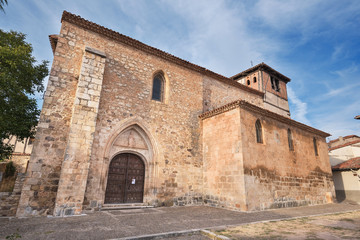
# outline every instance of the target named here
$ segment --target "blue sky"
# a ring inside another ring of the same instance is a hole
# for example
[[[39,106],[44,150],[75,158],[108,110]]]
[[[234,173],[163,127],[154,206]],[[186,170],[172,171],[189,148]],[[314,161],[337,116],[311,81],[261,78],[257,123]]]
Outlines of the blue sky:
[[[35,59],[52,61],[53,57],[47,35],[59,33],[62,11],[66,10],[94,22],[221,74],[229,77],[248,68],[261,62],[265,63],[292,79],[288,86],[290,108],[293,119],[330,133],[330,139],[351,134],[360,135],[360,120],[354,120],[354,116],[360,114],[360,1],[356,0],[328,0],[324,1],[310,0],[250,0],[238,1],[206,0],[117,0],[96,1],[92,0],[60,0],[8,0],[8,4],[5,8],[6,14],[0,12],[0,28],[4,30],[15,30],[27,34],[27,39],[33,46]]]

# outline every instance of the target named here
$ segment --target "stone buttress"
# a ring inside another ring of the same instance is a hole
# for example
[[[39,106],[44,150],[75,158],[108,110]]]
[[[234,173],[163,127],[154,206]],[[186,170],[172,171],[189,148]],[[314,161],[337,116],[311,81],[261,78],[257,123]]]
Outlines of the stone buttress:
[[[44,103],[37,130],[36,140],[21,195],[17,212],[17,217],[54,214],[60,216],[81,213],[85,191],[94,134],[101,92],[105,62],[105,54],[92,48],[87,47],[79,53],[83,56],[78,65],[69,63],[72,58],[71,54],[55,55],[53,66],[45,96]],[[65,40],[61,38],[58,43],[59,47]],[[63,51],[61,47],[56,51]]]
[[[90,162],[91,152],[95,129],[99,105],[105,62],[105,54],[96,50],[86,47],[82,62],[81,71],[77,87],[70,128],[66,151],[64,160],[62,164],[59,186],[56,198],[54,213],[55,216],[59,216],[81,214],[84,197]]]

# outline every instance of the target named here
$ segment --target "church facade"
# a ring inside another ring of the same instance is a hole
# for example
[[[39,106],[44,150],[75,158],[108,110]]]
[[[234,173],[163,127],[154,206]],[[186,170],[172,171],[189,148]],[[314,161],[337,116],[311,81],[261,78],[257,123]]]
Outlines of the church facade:
[[[85,209],[99,209],[109,205],[136,203],[145,205],[162,206],[207,205],[245,211],[328,203],[334,198],[334,189],[325,139],[328,134],[290,119],[286,87],[290,79],[263,63],[257,65],[230,78],[218,74],[67,12],[63,12],[60,34],[50,36],[54,58],[32,153],[16,216],[48,215],[62,216],[79,214]]]

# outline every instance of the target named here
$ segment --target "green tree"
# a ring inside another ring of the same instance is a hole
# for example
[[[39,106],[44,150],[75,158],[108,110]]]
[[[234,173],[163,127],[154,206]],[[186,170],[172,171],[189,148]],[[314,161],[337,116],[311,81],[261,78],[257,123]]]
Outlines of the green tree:
[[[5,12],[4,9],[4,7],[3,7],[5,3],[7,6],[7,3],[8,5],[7,0],[0,0],[0,10],[4,12]]]
[[[4,139],[9,138],[10,135],[15,136],[19,139],[23,139],[34,135],[34,129],[37,123],[40,111],[37,108],[35,93],[39,92],[43,92],[44,88],[43,84],[43,80],[48,74],[48,61],[37,64],[35,59],[32,55],[32,47],[30,43],[25,42],[25,34],[13,31],[7,32],[0,29],[0,162],[11,154],[12,150],[10,145],[4,143]]]

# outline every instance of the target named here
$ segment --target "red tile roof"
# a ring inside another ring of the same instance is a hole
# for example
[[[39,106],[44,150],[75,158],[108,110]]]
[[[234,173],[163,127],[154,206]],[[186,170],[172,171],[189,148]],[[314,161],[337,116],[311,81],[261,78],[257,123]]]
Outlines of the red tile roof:
[[[49,38],[51,46],[53,53],[54,55],[55,53],[55,51],[58,39],[58,35],[54,34],[53,35],[49,35]]]
[[[346,139],[355,137],[360,138],[359,136],[355,135],[347,135],[349,136],[344,136],[343,139]],[[337,139],[336,139],[329,141],[329,144],[332,143],[336,142],[340,140],[338,137]]]
[[[235,80],[239,78],[244,77],[253,72],[259,70],[264,70],[287,83],[291,81],[292,80],[279,72],[275,70],[263,62],[255,66],[237,74],[229,78]]]
[[[350,159],[344,162],[334,166],[332,168],[333,171],[350,170],[360,169],[360,157],[356,157],[351,159]]]
[[[61,22],[65,21],[91,31],[97,33],[126,45],[142,51],[156,56],[184,67],[198,72],[206,76],[211,77],[219,81],[257,95],[264,96],[263,92],[246,86],[231,79],[226,77],[207,69],[182,59],[163,51],[145,44],[139,41],[119,33],[87,20],[79,16],[66,11],[64,11],[62,17]]]
[[[278,121],[298,128],[318,135],[325,138],[326,137],[331,136],[331,135],[327,133],[317,129],[311,127],[291,119],[270,111],[254,105],[244,100],[238,100],[222,106],[218,108],[205,112],[198,116],[199,118],[203,120],[214,116],[225,112],[229,111],[238,107],[244,108],[253,112],[255,112],[267,117],[274,119]]]
[[[348,146],[358,143],[360,143],[360,139],[358,140],[352,141],[344,144],[333,147],[332,147],[328,149],[329,151],[337,149]]]

